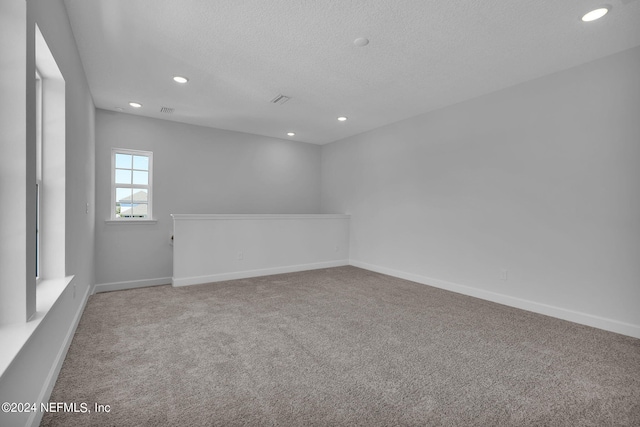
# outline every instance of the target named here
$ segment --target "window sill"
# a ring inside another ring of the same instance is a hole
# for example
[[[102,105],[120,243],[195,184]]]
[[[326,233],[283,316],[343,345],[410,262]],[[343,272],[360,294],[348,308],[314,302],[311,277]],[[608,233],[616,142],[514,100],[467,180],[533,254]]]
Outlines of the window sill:
[[[119,220],[105,220],[105,223],[110,225],[119,224],[124,224],[128,225],[135,224],[140,224],[149,225],[156,224],[158,220],[154,219],[136,220],[121,219]]]
[[[21,350],[28,342],[43,320],[72,281],[75,276],[69,276],[59,279],[41,280],[36,288],[36,313],[27,322],[4,325],[0,327],[0,340],[3,344],[3,349],[0,353],[0,377],[5,373]]]

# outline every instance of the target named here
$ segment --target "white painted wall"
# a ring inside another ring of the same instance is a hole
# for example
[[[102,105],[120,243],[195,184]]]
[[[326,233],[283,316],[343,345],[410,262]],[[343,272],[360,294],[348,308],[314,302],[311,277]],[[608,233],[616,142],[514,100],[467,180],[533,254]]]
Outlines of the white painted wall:
[[[27,159],[16,157],[16,169],[4,163],[6,152],[4,143],[0,157],[2,174],[14,172],[29,184],[35,182],[35,92],[32,87],[35,70],[35,26],[36,22],[46,39],[66,82],[66,202],[65,206],[66,274],[75,276],[74,285],[67,288],[44,318],[38,313],[39,324],[16,359],[0,376],[0,402],[38,402],[47,400],[74,330],[77,319],[82,310],[94,278],[94,218],[93,211],[95,184],[94,107],[62,0],[2,0],[0,33],[3,47],[1,58],[3,74],[8,70],[17,70],[26,61],[26,69],[2,83],[2,119],[12,120],[12,116],[4,116],[4,101],[9,99],[15,113],[15,125],[0,127],[3,142],[8,136],[18,153],[22,150]],[[15,225],[11,231],[12,238],[35,241],[35,224],[34,203],[29,202],[26,209],[16,209]],[[17,426],[39,421],[39,414],[0,414],[0,425]],[[35,247],[28,242],[25,255],[16,254],[16,262],[22,263],[31,273],[35,255]],[[25,189],[27,200],[35,198],[35,185],[32,190]],[[19,114],[21,107],[24,114],[26,104],[26,122],[27,136],[24,135],[25,120]],[[16,10],[17,15],[5,14],[5,7]],[[20,162],[27,163],[29,167],[16,172]],[[21,195],[15,203],[26,205]],[[86,202],[90,204],[90,215],[85,212]],[[20,125],[22,119],[23,132],[14,132]],[[5,51],[4,42],[14,47]],[[5,26],[5,17],[11,22]],[[2,278],[2,287],[8,283]]]
[[[322,211],[351,213],[351,260],[355,264],[498,301],[634,335],[640,334],[640,77],[640,48],[636,48],[584,65],[324,146],[322,152]],[[508,270],[507,281],[501,280],[502,269]]]
[[[11,200],[12,209],[19,214],[9,219],[3,214],[0,228],[0,326],[25,321],[27,317],[26,256],[26,148],[26,53],[26,2],[18,0],[0,1],[0,67],[2,74],[0,81],[0,151],[0,199]],[[30,302],[31,312],[35,306],[35,299]]]
[[[172,275],[172,252],[170,241],[173,225],[170,214],[253,213],[318,213],[320,208],[320,146],[236,132],[214,129],[102,110],[97,110],[96,119],[96,282],[100,289],[170,283]],[[157,224],[108,224],[104,221],[109,218],[111,147],[153,151],[153,211]]]
[[[349,219],[348,215],[321,215],[317,214],[293,215],[274,214],[270,215],[174,215],[173,286],[181,286],[299,271],[348,265]]]

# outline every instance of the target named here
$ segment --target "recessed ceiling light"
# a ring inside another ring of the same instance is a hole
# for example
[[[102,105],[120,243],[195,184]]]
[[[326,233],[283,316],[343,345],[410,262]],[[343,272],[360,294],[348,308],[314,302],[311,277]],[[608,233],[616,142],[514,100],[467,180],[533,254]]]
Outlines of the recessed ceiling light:
[[[354,45],[356,45],[358,47],[363,47],[369,44],[369,40],[365,38],[358,38],[354,40]]]
[[[290,136],[295,136],[295,133],[293,132],[288,132],[287,135]]]
[[[347,119],[347,117],[343,116],[341,116],[336,119],[339,121],[346,121]]]
[[[129,102],[129,105],[132,107],[137,108],[141,108],[142,106],[143,105],[137,102]]]
[[[585,22],[590,22],[599,19],[605,15],[610,11],[611,7],[612,6],[603,6],[599,8],[598,8],[587,13],[580,19]]]
[[[189,80],[188,78],[181,76],[175,76],[174,75],[173,80],[178,83],[183,84],[187,83]]]

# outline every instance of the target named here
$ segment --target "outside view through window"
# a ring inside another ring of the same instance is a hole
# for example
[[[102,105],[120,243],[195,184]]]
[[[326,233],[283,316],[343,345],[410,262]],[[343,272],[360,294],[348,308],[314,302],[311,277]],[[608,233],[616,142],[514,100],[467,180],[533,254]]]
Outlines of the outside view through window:
[[[115,155],[115,214],[116,218],[148,218],[149,194],[149,156],[117,153]]]

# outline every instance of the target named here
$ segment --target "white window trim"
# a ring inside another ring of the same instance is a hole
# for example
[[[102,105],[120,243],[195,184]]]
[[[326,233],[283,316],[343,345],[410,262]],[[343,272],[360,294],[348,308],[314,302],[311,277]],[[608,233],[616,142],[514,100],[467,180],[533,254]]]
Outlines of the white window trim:
[[[111,200],[109,208],[111,212],[110,217],[106,222],[111,223],[153,223],[157,222],[153,216],[153,193],[152,189],[153,181],[153,152],[137,150],[117,148],[112,148],[111,153]],[[116,213],[114,208],[116,203],[116,188],[117,186],[115,182],[115,153],[147,156],[149,159],[149,178],[148,185],[137,185],[135,184],[129,185],[133,188],[148,189],[148,197],[147,218],[120,218],[116,217]]]

